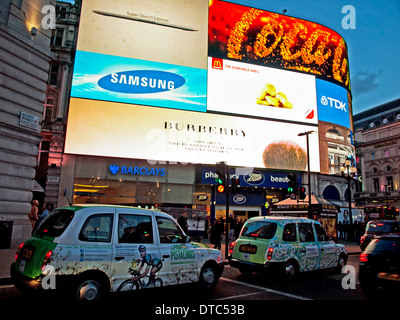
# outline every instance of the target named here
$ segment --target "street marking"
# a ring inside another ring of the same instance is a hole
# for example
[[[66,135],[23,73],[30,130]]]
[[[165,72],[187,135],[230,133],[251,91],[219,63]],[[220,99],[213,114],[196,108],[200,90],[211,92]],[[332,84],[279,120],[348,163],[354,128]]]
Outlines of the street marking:
[[[214,299],[217,300],[229,300],[237,298],[242,298],[248,296],[260,294],[264,293],[259,291],[257,292],[256,292],[245,294],[238,295],[234,296],[219,298],[220,299]]]
[[[261,290],[266,292],[273,293],[285,296],[296,299],[303,300],[313,300],[313,299],[288,293],[281,291],[276,290],[267,288],[260,286],[254,285],[239,281],[227,278],[221,277],[220,279],[225,281],[253,288]]]
[[[15,286],[13,285],[0,285],[0,289],[15,288]]]

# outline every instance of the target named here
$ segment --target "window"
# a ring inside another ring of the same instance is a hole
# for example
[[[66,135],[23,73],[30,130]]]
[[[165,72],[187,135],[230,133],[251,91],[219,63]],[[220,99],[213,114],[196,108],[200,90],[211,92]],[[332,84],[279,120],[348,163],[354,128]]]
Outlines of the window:
[[[268,221],[250,221],[245,225],[241,235],[248,237],[261,238],[266,239],[270,239],[274,237],[277,227],[276,223]]]
[[[384,157],[387,158],[389,157],[389,150],[384,150]]]
[[[49,123],[51,122],[53,116],[53,112],[55,100],[56,99],[52,96],[48,96],[46,99],[44,106],[43,118],[44,122]]]
[[[283,233],[282,240],[292,242],[297,241],[296,223],[292,223],[290,224],[286,224],[284,228]]]
[[[62,46],[62,42],[63,38],[64,30],[63,28],[57,28],[52,30],[51,43],[53,45],[58,46]]]
[[[48,83],[51,85],[57,86],[58,84],[59,65],[60,64],[51,64],[50,67],[49,78]],[[53,104],[54,104],[54,99],[53,102],[52,100]],[[49,102],[48,104],[50,104]]]
[[[96,214],[88,217],[83,226],[79,234],[79,240],[83,241],[94,242],[110,242],[112,233],[113,215],[111,214]]]
[[[299,232],[300,242],[311,242],[315,241],[312,225],[311,223],[299,223]]]
[[[153,243],[152,221],[150,216],[124,214],[120,214],[118,224],[118,239],[119,243]]]
[[[325,230],[322,226],[318,224],[314,224],[317,236],[318,241],[328,241],[329,239]]]
[[[371,160],[375,160],[375,152],[371,152],[370,156],[371,154]]]
[[[166,218],[158,217],[157,218],[157,222],[159,233],[160,239],[160,243],[173,243],[186,242],[186,237],[184,237],[182,231],[174,221]]]
[[[393,177],[391,176],[387,176],[386,179],[387,191],[390,192],[394,190],[393,187],[394,183],[393,185]]]
[[[61,235],[70,223],[74,216],[74,211],[70,210],[61,209],[57,209],[52,211],[40,225],[35,233],[41,235],[45,235],[51,237],[57,237]]]
[[[379,192],[379,178],[373,178],[373,188],[374,192]]]

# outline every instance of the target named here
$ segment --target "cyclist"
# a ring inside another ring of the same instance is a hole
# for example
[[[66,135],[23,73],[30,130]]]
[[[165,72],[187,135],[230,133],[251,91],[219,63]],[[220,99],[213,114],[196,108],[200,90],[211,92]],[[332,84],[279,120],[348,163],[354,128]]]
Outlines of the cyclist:
[[[157,257],[153,257],[149,254],[147,254],[146,250],[146,246],[140,244],[139,249],[139,250],[142,260],[138,270],[137,270],[139,274],[142,269],[146,263],[146,267],[145,272],[134,278],[136,281],[146,276],[150,268],[150,274],[148,283],[145,286],[145,288],[152,287],[154,287],[155,281],[155,276],[156,272],[160,270],[162,267],[162,261]]]

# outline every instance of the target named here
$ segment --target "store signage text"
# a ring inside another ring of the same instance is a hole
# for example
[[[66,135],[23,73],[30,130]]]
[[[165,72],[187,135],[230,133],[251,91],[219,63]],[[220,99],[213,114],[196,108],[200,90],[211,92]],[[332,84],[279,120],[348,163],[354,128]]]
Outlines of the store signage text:
[[[326,106],[329,104],[330,107],[334,107],[337,109],[342,110],[345,112],[347,112],[346,107],[346,102],[342,102],[342,101],[329,97],[323,96],[321,98],[321,104],[325,105]],[[329,99],[329,103],[328,101]]]
[[[114,175],[115,174],[119,172],[119,173],[124,174],[141,175],[145,175],[150,176],[148,175],[160,176],[162,177],[166,175],[166,170],[165,168],[147,167],[140,167],[134,166],[136,167],[128,166],[119,166],[115,164],[113,164],[109,166],[109,168],[110,172]]]
[[[179,75],[170,72],[151,70],[133,70],[131,71],[124,71],[107,75],[103,77],[98,81],[98,85],[104,89],[111,91],[132,94],[140,94],[155,93],[174,90],[185,84],[185,79]]]

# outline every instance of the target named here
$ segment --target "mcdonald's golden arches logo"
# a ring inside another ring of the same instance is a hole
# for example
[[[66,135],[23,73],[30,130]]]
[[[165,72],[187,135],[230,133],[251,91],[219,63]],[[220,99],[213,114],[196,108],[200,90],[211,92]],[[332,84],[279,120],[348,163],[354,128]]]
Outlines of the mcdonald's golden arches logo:
[[[212,61],[212,68],[214,69],[223,70],[223,59],[218,58],[214,58],[213,56]]]

